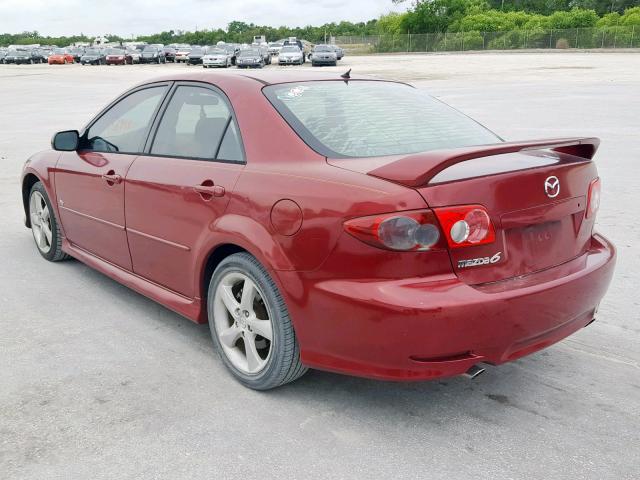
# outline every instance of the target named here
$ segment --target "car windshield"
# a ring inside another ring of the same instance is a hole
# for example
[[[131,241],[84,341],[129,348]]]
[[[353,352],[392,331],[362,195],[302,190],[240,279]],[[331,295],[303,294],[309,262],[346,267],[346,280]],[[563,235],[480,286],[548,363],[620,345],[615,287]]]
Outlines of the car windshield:
[[[144,52],[150,53],[154,53],[158,50],[157,49],[156,47],[145,47],[143,51]]]
[[[200,48],[195,48],[190,51],[190,55],[200,55],[204,54],[204,49]]]
[[[266,96],[294,130],[316,151],[328,157],[361,157],[409,154],[432,150],[500,142],[498,137],[468,117],[416,88],[400,83],[377,81],[321,81],[284,84],[269,86],[264,89]]]
[[[98,49],[87,49],[85,52],[86,55],[98,55],[100,53]]]
[[[296,46],[285,46],[281,49],[281,53],[291,53],[300,52],[300,49]]]
[[[212,49],[208,51],[208,54],[213,55],[226,55],[226,51],[221,49]]]
[[[109,49],[107,52],[108,55],[123,55],[123,51],[118,49]]]
[[[280,47],[283,46],[279,43],[271,43],[270,42],[269,47]]]
[[[260,54],[260,52],[258,50],[254,49],[246,49],[248,50],[243,50],[240,54],[241,57],[250,57],[259,56]]]
[[[25,56],[30,56],[30,52],[24,51],[16,51],[15,55],[23,57],[21,56],[27,57]]]
[[[52,53],[56,55],[63,55],[67,52],[63,49],[59,49],[54,49]]]
[[[315,52],[332,52],[333,50],[331,47],[327,46],[316,46],[314,49]]]

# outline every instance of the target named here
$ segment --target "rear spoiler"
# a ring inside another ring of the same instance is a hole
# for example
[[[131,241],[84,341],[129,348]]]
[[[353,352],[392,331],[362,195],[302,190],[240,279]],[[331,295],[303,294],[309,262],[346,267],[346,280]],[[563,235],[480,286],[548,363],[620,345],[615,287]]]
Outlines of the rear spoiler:
[[[428,151],[423,153],[409,155],[368,172],[370,175],[411,187],[419,187],[425,185],[440,172],[453,165],[473,159],[532,150],[549,150],[582,158],[586,161],[591,160],[595,154],[600,142],[599,138],[560,138],[554,139],[513,142],[465,147],[453,149]]]

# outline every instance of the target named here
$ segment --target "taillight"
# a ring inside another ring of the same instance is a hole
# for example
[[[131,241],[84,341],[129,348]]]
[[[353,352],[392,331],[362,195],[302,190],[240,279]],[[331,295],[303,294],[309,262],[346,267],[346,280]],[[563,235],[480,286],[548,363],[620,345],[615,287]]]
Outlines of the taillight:
[[[586,213],[586,218],[594,217],[598,210],[600,205],[601,195],[601,185],[600,178],[595,178],[590,184],[588,192],[587,204]]]
[[[376,247],[400,251],[421,251],[445,248],[437,221],[432,211],[428,210],[420,210],[362,217],[349,220],[344,223],[344,227],[347,232],[360,240]]]
[[[448,244],[450,248],[455,248],[485,244],[491,243],[495,241],[495,231],[489,216],[485,208],[480,205],[468,205],[452,207],[436,208],[434,211],[445,235]]]

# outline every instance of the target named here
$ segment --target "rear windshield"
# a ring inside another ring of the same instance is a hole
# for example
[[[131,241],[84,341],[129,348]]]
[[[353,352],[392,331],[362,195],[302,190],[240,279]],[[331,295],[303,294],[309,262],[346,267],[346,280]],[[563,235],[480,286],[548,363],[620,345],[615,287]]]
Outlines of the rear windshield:
[[[408,154],[439,149],[451,148],[499,142],[500,138],[463,114],[417,89],[404,84],[376,81],[317,81],[274,85],[263,88],[267,98],[302,139],[317,152],[328,157],[360,157]]]

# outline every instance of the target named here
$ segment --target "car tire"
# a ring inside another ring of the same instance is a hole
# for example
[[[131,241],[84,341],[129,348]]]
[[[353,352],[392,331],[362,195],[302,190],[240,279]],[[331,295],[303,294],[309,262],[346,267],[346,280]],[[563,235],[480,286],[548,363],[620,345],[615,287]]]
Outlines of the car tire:
[[[32,186],[29,196],[29,202],[28,206],[33,236],[38,250],[42,257],[49,261],[55,262],[64,260],[70,257],[62,251],[62,237],[56,217],[44,185],[38,181]]]
[[[307,368],[301,363],[299,345],[286,306],[277,286],[263,266],[252,255],[243,252],[231,255],[223,260],[214,271],[209,284],[207,307],[210,329],[214,343],[223,363],[235,378],[246,387],[256,390],[268,390],[296,380],[306,372]],[[241,297],[248,285],[251,289],[252,299],[244,304]],[[247,355],[245,345],[253,345],[249,350],[251,354]],[[229,308],[233,309],[235,313],[231,313]],[[265,335],[261,336],[256,330]]]

